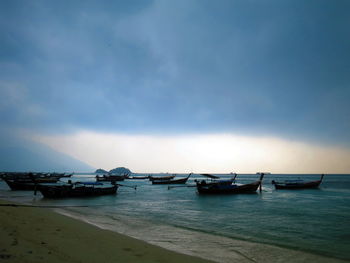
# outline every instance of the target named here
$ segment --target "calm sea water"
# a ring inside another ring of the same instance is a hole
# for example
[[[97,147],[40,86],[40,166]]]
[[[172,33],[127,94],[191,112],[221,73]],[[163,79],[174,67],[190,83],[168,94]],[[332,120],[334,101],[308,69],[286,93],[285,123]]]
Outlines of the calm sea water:
[[[250,194],[215,196],[204,196],[196,194],[196,188],[190,187],[182,187],[170,189],[164,185],[153,185],[147,180],[127,180],[121,183],[125,185],[137,185],[137,190],[126,187],[119,187],[117,195],[86,198],[52,200],[43,198],[39,193],[35,198],[32,192],[18,191],[10,191],[4,182],[0,182],[0,198],[7,198],[15,201],[39,205],[86,205],[90,207],[69,207],[59,211],[105,228],[129,235],[161,246],[195,255],[199,253],[203,255],[216,253],[216,259],[221,262],[229,262],[232,255],[232,245],[230,240],[248,241],[253,244],[267,244],[275,246],[314,253],[320,255],[350,260],[350,175],[326,175],[320,189],[300,190],[274,190],[270,180],[298,179],[311,180],[317,180],[321,175],[265,175],[262,194]],[[238,175],[237,179],[238,183],[247,183],[257,180],[258,175]],[[72,179],[79,180],[90,180],[87,174]],[[186,185],[194,184],[193,177]]]

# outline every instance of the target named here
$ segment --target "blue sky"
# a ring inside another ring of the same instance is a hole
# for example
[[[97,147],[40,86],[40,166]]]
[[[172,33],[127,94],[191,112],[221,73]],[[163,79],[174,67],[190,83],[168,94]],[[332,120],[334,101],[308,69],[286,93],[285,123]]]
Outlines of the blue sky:
[[[350,33],[350,1],[246,1],[226,0],[216,1],[138,1],[0,1],[0,93],[1,99],[0,114],[2,125],[9,130],[25,130],[29,133],[55,136],[74,134],[82,130],[100,133],[164,136],[223,133],[253,136],[269,136],[330,146],[350,148]]]

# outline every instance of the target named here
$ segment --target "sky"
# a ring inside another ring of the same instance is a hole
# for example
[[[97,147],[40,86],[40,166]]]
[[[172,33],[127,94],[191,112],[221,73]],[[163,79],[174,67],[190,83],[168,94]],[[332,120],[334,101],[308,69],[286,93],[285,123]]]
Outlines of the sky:
[[[2,147],[12,141],[28,140],[72,157],[94,168],[112,169],[118,166],[128,166],[132,171],[147,172],[160,171],[255,172],[261,169],[273,172],[294,173],[350,173],[350,33],[350,1],[310,0],[257,1],[245,0],[188,0],[170,1],[166,0],[98,1],[15,1],[0,1],[0,108]]]

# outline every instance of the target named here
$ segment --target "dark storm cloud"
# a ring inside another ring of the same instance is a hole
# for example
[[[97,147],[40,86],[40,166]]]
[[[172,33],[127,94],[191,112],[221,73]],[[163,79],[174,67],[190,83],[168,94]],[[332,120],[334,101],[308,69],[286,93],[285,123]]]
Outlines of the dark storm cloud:
[[[294,137],[312,138],[349,143],[350,111],[348,104],[350,97],[349,79],[350,73],[349,3],[345,1],[108,1],[31,1],[2,1],[0,10],[1,39],[0,68],[2,105],[0,114],[4,125],[15,127],[27,127],[40,130],[63,132],[72,129],[83,129],[138,133],[153,132],[183,133],[188,132],[237,132],[260,133]]]

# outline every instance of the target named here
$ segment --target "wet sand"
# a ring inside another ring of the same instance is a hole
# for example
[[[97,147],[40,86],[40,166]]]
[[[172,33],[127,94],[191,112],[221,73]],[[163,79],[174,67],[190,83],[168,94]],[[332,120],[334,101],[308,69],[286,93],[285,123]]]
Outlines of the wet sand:
[[[98,227],[55,212],[49,208],[1,206],[12,203],[0,199],[0,261],[9,263],[44,262],[109,262],[120,263],[136,262],[140,263],[155,262],[165,262],[169,263],[186,262],[196,263],[213,262],[208,260],[179,253],[147,243],[144,241],[120,234],[109,230],[105,230]],[[204,252],[201,246],[191,248],[195,255],[209,254],[208,258],[217,262],[258,262],[262,263],[273,262],[320,262],[325,263],[334,262],[338,263],[347,261],[279,247],[245,241],[223,238],[227,241],[225,245],[230,247],[230,254],[225,250],[217,249],[212,251],[207,247]],[[200,244],[204,234],[190,237]],[[180,252],[184,251],[188,252],[189,248],[183,247]],[[211,240],[208,235],[204,240]],[[180,247],[179,244],[174,243],[175,247]],[[153,236],[157,233],[148,233]],[[142,239],[148,240],[144,236]]]
[[[138,262],[142,263],[151,262],[186,262],[197,263],[212,262],[203,259],[182,254],[161,248],[133,238],[110,231],[101,229],[94,226],[63,215],[58,214],[47,208],[23,207],[16,207],[0,206],[0,262],[53,262],[120,262],[124,263],[131,262]],[[9,202],[0,200],[0,204],[10,203]]]

